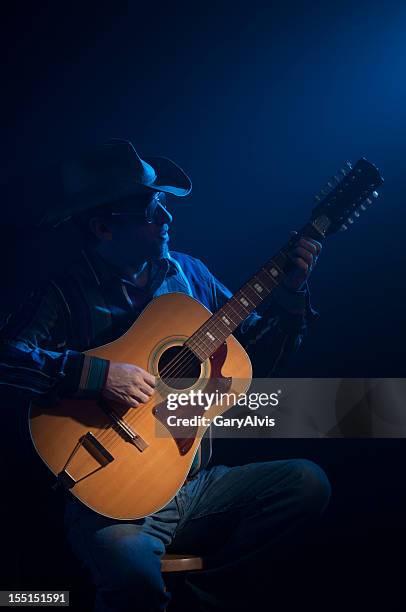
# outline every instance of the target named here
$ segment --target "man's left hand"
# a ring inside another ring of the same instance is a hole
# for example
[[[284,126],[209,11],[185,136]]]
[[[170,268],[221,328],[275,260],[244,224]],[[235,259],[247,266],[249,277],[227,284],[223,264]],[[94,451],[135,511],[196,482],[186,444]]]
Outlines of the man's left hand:
[[[289,251],[293,265],[292,269],[285,279],[283,284],[292,291],[297,291],[303,288],[303,286],[309,277],[316,263],[322,248],[322,244],[316,240],[303,236],[298,239],[293,245]],[[297,231],[292,233],[297,236]]]

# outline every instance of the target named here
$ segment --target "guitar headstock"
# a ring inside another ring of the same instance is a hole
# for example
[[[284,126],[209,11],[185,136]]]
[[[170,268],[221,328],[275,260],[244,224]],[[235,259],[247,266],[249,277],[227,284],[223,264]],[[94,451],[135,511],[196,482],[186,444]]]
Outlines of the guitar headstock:
[[[353,224],[355,219],[370,206],[378,195],[376,189],[383,183],[383,179],[375,166],[364,158],[360,158],[353,167],[348,161],[338,175],[334,176],[316,198],[317,203],[312,212],[311,223],[323,236],[328,236],[340,230],[344,230]]]

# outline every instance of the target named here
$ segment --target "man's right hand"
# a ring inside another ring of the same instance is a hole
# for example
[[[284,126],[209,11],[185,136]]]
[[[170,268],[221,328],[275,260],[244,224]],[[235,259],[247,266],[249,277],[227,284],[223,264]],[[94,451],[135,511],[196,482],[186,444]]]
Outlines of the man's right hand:
[[[114,362],[110,362],[107,379],[102,393],[102,397],[107,400],[111,400],[122,404],[127,407],[133,407],[146,402],[150,399],[154,391],[155,385],[155,377],[140,367],[124,363]]]

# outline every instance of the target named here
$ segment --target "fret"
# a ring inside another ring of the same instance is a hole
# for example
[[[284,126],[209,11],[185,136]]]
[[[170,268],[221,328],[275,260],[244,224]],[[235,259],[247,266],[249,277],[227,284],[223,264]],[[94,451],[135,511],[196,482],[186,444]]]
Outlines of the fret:
[[[211,350],[212,347],[216,340],[216,337],[210,332],[207,331],[203,334],[201,334],[200,341],[204,344],[204,348],[207,349],[207,348]]]
[[[196,334],[197,338],[208,345],[208,346],[212,346],[214,343],[218,342],[222,343],[224,338],[226,338],[229,333],[222,333],[219,327],[217,326],[213,316]],[[217,332],[220,332],[221,338],[216,335]]]
[[[206,358],[205,354],[200,354],[200,347],[198,343],[194,340],[193,343],[189,342],[195,337],[193,335],[185,344],[190,351],[198,358],[200,362],[204,361]]]
[[[229,335],[229,331],[228,328],[226,333],[222,332],[221,331],[220,327],[216,324],[216,315],[213,315],[213,316],[207,323],[204,330],[204,334],[212,341],[214,342],[216,340],[223,342],[223,339],[221,338],[216,337],[213,332],[213,326],[215,329],[215,331],[219,331],[224,339],[225,338]],[[211,338],[209,334],[211,334]]]
[[[232,307],[230,303],[230,301],[229,301],[222,307],[221,311],[225,312],[226,317],[228,317],[232,322],[235,327],[236,327],[243,321],[241,320],[240,320],[236,323],[229,312],[227,312],[227,308],[235,315],[239,318],[241,318],[239,316]]]
[[[283,273],[282,269],[278,266],[272,261],[268,263],[268,264],[264,269],[268,272],[273,279],[278,279]]]
[[[207,340],[204,334],[203,332],[202,334],[202,329],[200,329],[189,339],[191,340],[193,339],[196,344],[197,344],[204,354],[206,353],[207,349],[212,349],[211,344],[207,344]]]
[[[218,315],[220,318],[222,326],[223,325],[228,329],[235,329],[237,326],[232,319],[229,314],[226,311],[224,306],[219,312]]]
[[[268,281],[269,283],[268,278],[264,279],[264,271],[260,270],[253,278],[254,283],[255,282],[259,282],[262,287],[263,287],[264,299],[270,294],[274,287],[274,286],[273,282],[271,287],[269,287],[267,283]]]
[[[265,287],[263,283],[258,280],[255,276],[252,280],[252,285],[251,283],[247,283],[247,285],[251,290],[255,292],[256,296],[262,301],[268,294],[267,288]]]
[[[221,333],[224,338],[226,338],[230,333],[230,328],[224,323],[220,320],[219,320],[217,315],[216,314],[213,318],[213,323],[218,331]],[[224,326],[225,332],[226,333],[222,332],[222,327],[220,326]]]
[[[248,304],[244,305],[239,298],[235,297],[238,295],[238,291],[231,299],[230,301],[233,301],[236,306],[243,309],[246,313],[244,317],[244,320],[251,311],[249,307],[248,309],[249,304],[247,300],[244,298],[247,303]]]
[[[264,266],[263,270],[271,280],[274,284],[274,287],[276,287],[278,283],[276,281],[275,277],[271,275],[271,274]]]
[[[211,342],[215,342],[216,338],[209,330],[206,330],[204,333],[204,341],[206,341],[206,336]]]
[[[288,263],[290,258],[287,255],[282,249],[277,255],[272,258],[271,263],[275,264],[281,271],[284,271],[285,269],[286,264]]]
[[[238,291],[235,295],[236,296],[240,304],[241,303],[245,309],[246,307],[250,312],[250,303],[254,309],[255,308],[257,304],[247,295],[245,291],[246,287],[245,285],[243,288]]]
[[[237,316],[240,320],[240,324],[246,317],[246,315],[241,316],[239,312],[231,305],[231,302],[233,302],[234,306],[238,306],[238,302],[234,301],[234,295],[227,303],[228,305],[231,309]]]
[[[260,294],[263,290],[261,285],[259,283],[260,291],[256,291],[250,284],[251,283],[247,283],[242,289],[244,290],[244,295],[253,303],[254,307],[258,306],[262,301],[262,298]],[[249,297],[252,296],[254,297]]]
[[[222,335],[221,341],[229,336],[236,328],[240,323],[240,319],[237,324],[232,318],[227,310],[227,307],[233,311],[234,314],[234,311],[229,303],[226,303],[207,323],[206,321],[205,328],[209,325],[213,325],[218,332]]]
[[[188,347],[196,353],[200,351],[204,353],[203,348],[199,339],[197,331],[186,343]]]

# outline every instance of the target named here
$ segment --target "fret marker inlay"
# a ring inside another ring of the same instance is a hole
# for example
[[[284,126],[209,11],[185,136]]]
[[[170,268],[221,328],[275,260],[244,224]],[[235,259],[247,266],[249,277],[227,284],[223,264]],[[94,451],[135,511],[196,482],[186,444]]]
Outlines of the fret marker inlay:
[[[263,291],[263,287],[258,283],[256,283],[255,282],[254,287],[258,293],[261,293]]]
[[[271,268],[270,270],[270,274],[274,277],[276,278],[277,277],[279,273],[277,269],[275,268]]]
[[[215,341],[215,337],[208,331],[206,333],[207,337],[208,336],[211,341]]]
[[[243,297],[242,298],[241,296],[240,301],[245,307],[248,307],[249,306],[249,302]]]

